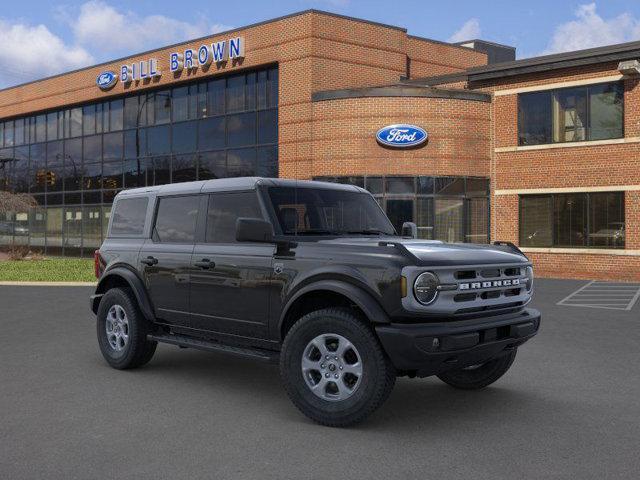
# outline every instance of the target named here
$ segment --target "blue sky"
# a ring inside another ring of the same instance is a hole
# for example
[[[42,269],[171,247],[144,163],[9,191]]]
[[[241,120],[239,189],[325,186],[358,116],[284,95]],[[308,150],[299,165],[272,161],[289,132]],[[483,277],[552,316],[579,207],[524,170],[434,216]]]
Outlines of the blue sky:
[[[412,34],[448,41],[477,37],[517,47],[519,58],[640,39],[640,2],[636,0],[563,1],[553,0],[522,1],[512,0],[457,0],[447,3],[440,0],[369,1],[359,0],[297,0],[275,1],[253,0],[217,1],[167,0],[144,1],[98,0],[4,0],[0,16],[0,88],[191,38],[268,19],[309,8],[315,8],[404,27]]]

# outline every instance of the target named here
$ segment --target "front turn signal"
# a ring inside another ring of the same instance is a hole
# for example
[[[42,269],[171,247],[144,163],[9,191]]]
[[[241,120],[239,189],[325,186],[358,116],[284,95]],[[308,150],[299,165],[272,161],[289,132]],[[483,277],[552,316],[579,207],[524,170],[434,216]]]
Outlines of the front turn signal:
[[[401,276],[401,297],[404,298],[407,296],[407,278],[403,276]]]

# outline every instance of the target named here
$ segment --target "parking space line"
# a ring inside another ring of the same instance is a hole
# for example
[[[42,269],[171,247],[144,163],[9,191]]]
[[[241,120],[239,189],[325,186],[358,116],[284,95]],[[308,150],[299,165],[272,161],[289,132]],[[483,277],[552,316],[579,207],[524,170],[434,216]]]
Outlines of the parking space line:
[[[609,283],[596,281],[592,281],[587,283],[569,295],[558,302],[557,305],[618,310],[631,310],[640,299],[640,284],[618,283]]]

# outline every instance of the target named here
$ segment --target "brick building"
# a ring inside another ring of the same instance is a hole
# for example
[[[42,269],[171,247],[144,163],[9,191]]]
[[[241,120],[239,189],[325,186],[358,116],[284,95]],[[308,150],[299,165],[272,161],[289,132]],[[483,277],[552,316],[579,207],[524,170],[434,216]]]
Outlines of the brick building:
[[[371,190],[396,226],[414,220],[421,237],[458,242],[513,241],[527,251],[543,276],[639,279],[640,247],[638,243],[640,192],[636,154],[640,145],[640,124],[635,109],[640,93],[634,68],[619,70],[619,62],[640,58],[640,43],[516,61],[514,48],[478,40],[453,44],[412,36],[401,28],[311,10],[37,81],[0,91],[0,188],[32,195],[39,206],[27,212],[11,212],[0,219],[0,244],[27,244],[51,254],[90,255],[101,243],[115,193],[124,188],[208,178],[253,175],[350,182]],[[407,124],[425,129],[429,140],[413,148],[395,148],[376,140],[377,132],[388,125]]]

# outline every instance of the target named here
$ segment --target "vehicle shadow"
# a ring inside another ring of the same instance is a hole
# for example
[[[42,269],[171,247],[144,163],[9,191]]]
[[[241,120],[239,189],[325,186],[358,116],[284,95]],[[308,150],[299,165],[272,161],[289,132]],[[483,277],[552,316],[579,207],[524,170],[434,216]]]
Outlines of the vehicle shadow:
[[[433,434],[451,429],[452,423],[460,425],[488,421],[503,422],[511,417],[523,420],[530,415],[542,415],[545,409],[558,407],[549,405],[549,399],[543,399],[530,388],[519,389],[509,383],[508,374],[505,379],[481,391],[467,391],[457,390],[443,383],[435,377],[424,379],[399,378],[389,400],[368,420],[354,429],[366,431],[383,429],[388,432],[403,432],[426,428]],[[228,401],[233,402],[257,397],[255,392],[260,392],[260,405],[271,415],[286,423],[314,424],[297,412],[287,397],[281,382],[277,365],[272,365],[220,354],[162,347],[150,363],[138,372],[148,380],[155,381],[155,377],[165,382],[179,381],[182,385],[191,383],[231,397]]]

